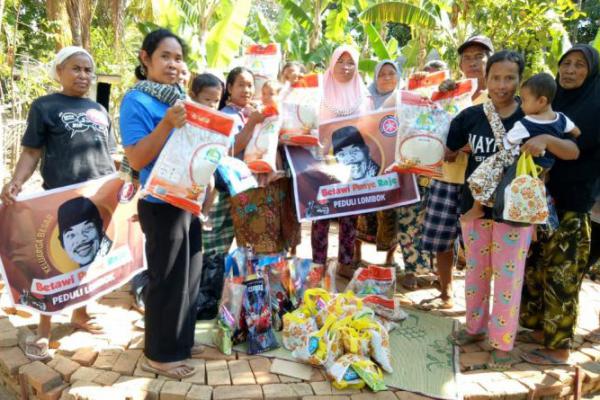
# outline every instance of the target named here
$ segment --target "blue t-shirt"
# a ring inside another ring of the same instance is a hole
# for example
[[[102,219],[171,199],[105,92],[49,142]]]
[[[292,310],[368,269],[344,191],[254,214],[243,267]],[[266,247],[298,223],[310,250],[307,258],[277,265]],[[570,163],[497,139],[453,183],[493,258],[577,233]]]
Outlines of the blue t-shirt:
[[[235,147],[235,139],[237,134],[244,128],[245,124],[241,109],[239,107],[228,105],[224,107],[220,111],[233,117],[235,122],[230,137],[230,145],[233,150]],[[226,167],[220,165],[215,173],[215,185],[216,189],[220,192],[228,192],[228,187],[225,180],[222,175]],[[238,159],[243,160],[244,150],[238,154],[233,155]]]
[[[131,90],[123,98],[120,108],[120,129],[123,147],[134,145],[153,131],[165,115],[169,105],[161,102],[155,98],[138,90]],[[146,182],[155,163],[156,159],[154,159],[140,171],[140,181],[143,186]],[[147,196],[143,199],[155,203],[163,203],[163,201],[151,196]]]

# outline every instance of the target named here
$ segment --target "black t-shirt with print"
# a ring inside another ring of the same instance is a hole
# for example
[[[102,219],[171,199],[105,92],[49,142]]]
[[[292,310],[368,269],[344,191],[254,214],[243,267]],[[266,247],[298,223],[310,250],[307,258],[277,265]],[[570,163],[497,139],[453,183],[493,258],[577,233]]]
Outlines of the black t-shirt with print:
[[[110,155],[115,152],[116,146],[107,112],[101,105],[87,98],[73,97],[58,93],[37,98],[33,103],[29,112],[26,130],[21,145],[42,150],[41,173],[44,181],[43,186],[46,190],[94,179],[115,172],[115,167]]]
[[[468,161],[465,178],[468,178],[481,162],[498,151],[500,143],[497,145],[493,132],[483,109],[483,103],[466,109],[461,112],[452,120],[447,141],[447,146],[450,151],[457,151],[469,143],[471,150]],[[469,210],[473,204],[473,199],[468,185],[466,182],[463,188],[461,206],[461,212],[463,213]],[[510,130],[517,121],[525,116],[519,106],[516,111],[510,116],[501,120],[506,130]],[[486,210],[486,214],[489,214],[489,210]]]

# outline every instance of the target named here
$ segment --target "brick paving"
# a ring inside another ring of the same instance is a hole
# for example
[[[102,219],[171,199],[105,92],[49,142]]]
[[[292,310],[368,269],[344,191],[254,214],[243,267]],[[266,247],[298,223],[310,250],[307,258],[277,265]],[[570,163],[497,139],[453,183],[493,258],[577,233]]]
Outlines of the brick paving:
[[[143,332],[134,326],[142,316],[132,308],[132,299],[126,286],[91,304],[88,309],[106,328],[107,334],[93,335],[71,329],[68,323],[70,316],[61,314],[53,318],[51,350],[54,359],[44,362],[27,360],[23,352],[23,339],[35,329],[37,317],[22,312],[8,315],[5,297],[0,303],[4,307],[0,312],[0,385],[15,398],[38,400],[69,400],[84,399],[95,400],[144,399],[169,400],[237,400],[245,399],[286,400],[290,399],[375,400],[416,400],[426,398],[420,395],[393,389],[375,394],[367,390],[351,390],[339,391],[331,387],[319,369],[304,371],[301,378],[271,373],[271,359],[239,353],[226,357],[209,347],[200,359],[192,360],[197,369],[196,375],[180,381],[163,378],[141,370]],[[507,371],[501,372],[478,369],[488,359],[490,348],[485,342],[460,347],[460,373],[457,379],[465,400],[495,399],[512,400],[538,398],[572,398],[578,384],[582,394],[589,395],[600,392],[600,345],[585,341],[585,335],[597,328],[600,309],[600,285],[586,280],[580,297],[581,310],[571,365],[562,367],[542,367],[519,362]],[[442,313],[448,318],[455,318],[464,323],[464,282],[458,272],[454,287],[456,302],[455,309]],[[406,307],[436,293],[434,289],[424,288],[414,292],[398,294]],[[368,262],[383,263],[384,254],[375,252],[372,246],[366,245],[362,255]],[[517,342],[513,354],[517,359],[520,353],[531,349],[533,345]],[[299,255],[306,257],[310,254],[309,241],[305,239],[299,249]],[[330,255],[337,253],[335,233],[333,228]],[[342,289],[345,282],[339,281],[337,286]]]

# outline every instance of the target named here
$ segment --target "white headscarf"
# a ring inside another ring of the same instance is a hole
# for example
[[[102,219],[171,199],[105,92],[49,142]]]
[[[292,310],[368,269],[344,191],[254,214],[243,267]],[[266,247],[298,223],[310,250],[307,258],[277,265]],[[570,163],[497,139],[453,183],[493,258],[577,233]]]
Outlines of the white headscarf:
[[[95,65],[94,60],[90,53],[82,47],[74,46],[69,46],[60,50],[56,55],[50,66],[49,73],[50,77],[56,81],[56,82],[60,83],[59,78],[57,72],[57,67],[64,63],[68,59],[72,56],[78,54],[83,54],[87,56],[91,61],[93,70],[95,71]]]

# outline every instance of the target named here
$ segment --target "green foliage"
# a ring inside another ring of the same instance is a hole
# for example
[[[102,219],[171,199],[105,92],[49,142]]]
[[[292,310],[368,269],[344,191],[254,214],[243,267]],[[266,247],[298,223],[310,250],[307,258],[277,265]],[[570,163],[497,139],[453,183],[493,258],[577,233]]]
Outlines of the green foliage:
[[[435,28],[437,24],[437,18],[425,9],[406,2],[394,1],[376,4],[366,9],[361,15],[362,18],[371,22],[391,22],[402,23],[411,26],[416,26],[428,28]]]
[[[241,40],[249,13],[251,4],[251,0],[239,0],[234,3],[231,3],[224,12],[222,18],[209,32],[206,45],[206,51],[207,65],[212,68],[226,68],[239,50]]]

